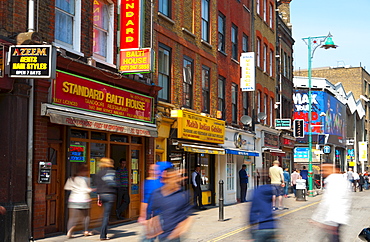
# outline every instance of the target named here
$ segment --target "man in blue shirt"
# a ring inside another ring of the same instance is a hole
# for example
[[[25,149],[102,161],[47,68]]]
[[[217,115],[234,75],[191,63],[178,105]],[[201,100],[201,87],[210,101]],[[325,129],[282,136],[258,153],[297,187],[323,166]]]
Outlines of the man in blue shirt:
[[[240,201],[241,203],[246,202],[246,195],[247,191],[248,177],[246,170],[246,164],[244,164],[243,163],[242,168],[239,172],[240,188],[240,195],[241,193]]]

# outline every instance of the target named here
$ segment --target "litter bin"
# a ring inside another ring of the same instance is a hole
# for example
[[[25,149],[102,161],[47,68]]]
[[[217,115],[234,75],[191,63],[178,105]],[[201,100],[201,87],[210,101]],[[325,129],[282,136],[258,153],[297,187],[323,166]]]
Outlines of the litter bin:
[[[306,201],[306,180],[304,179],[297,179],[296,182],[296,201]]]

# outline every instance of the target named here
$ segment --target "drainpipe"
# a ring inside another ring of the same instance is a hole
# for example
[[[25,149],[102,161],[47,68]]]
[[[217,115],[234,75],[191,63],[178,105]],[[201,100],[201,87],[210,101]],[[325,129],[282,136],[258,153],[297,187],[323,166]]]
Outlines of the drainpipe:
[[[32,238],[32,219],[33,193],[32,195],[33,189],[32,185],[33,181],[32,171],[33,157],[33,124],[34,96],[34,79],[29,79],[29,85],[31,86],[29,98],[29,104],[28,111],[29,109],[28,118],[28,139],[27,144],[28,142],[27,169],[27,203],[29,211],[28,224],[29,237]],[[34,32],[35,5],[34,0],[28,0],[28,32]]]

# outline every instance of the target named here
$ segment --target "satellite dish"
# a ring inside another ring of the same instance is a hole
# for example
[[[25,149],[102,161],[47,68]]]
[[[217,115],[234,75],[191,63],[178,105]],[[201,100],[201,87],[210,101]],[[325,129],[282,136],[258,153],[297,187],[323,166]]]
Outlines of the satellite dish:
[[[265,120],[267,116],[264,112],[261,112],[257,114],[258,119],[261,120]]]
[[[244,124],[245,125],[250,125],[252,121],[252,118],[251,117],[247,115],[243,115],[240,120],[240,122]]]

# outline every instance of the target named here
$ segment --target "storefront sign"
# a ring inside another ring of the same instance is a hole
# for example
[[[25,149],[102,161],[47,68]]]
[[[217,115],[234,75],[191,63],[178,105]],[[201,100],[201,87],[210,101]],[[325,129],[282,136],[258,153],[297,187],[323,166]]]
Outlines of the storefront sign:
[[[69,148],[69,158],[70,162],[85,162],[86,158],[86,147],[83,145],[81,145],[71,144]]]
[[[153,109],[153,97],[143,95],[115,87],[89,79],[70,74],[58,70],[57,77],[53,81],[52,103],[55,104],[106,114],[151,123],[155,122],[154,121],[152,113]]]
[[[178,138],[181,138],[221,144],[225,143],[224,142],[225,130],[225,122],[223,121],[193,113],[183,110],[171,110],[171,117],[177,117],[178,125]]]
[[[120,51],[120,58],[121,58],[119,70],[124,73],[147,73],[151,71],[152,69],[152,49],[148,48],[145,48],[141,49],[125,49]]]
[[[225,154],[225,151],[220,149],[219,150],[213,149],[200,148],[194,147],[187,147],[185,146],[183,147],[184,151],[189,152],[197,153],[212,154]]]
[[[248,156],[252,156],[259,157],[259,153],[257,152],[248,151],[238,150],[229,149],[225,149],[225,153],[228,154],[237,155]]]
[[[134,135],[151,137],[155,137],[154,136],[150,130],[131,127],[126,126],[122,125],[115,125],[107,123],[95,121],[94,120],[82,119],[51,114],[50,119],[52,123],[56,123],[64,125],[79,127],[84,128],[88,128],[107,131],[127,134]]]
[[[281,144],[285,147],[290,148],[294,148],[295,144],[295,141],[293,140],[281,137],[280,140]]]
[[[359,142],[359,161],[367,161],[367,142]]]
[[[120,49],[140,48],[141,28],[141,0],[128,0],[124,1],[121,1],[121,10],[120,39]]]
[[[9,66],[10,70],[8,75],[13,78],[46,78],[48,79],[53,77],[53,73],[55,73],[55,67],[53,63],[56,63],[52,59],[52,45],[18,45],[16,46],[10,46],[9,51]],[[53,58],[55,59],[55,55]]]
[[[241,79],[240,80],[240,86],[242,91],[255,91],[255,56],[254,52],[245,52],[247,53],[242,53],[240,59],[240,64],[242,75]]]
[[[264,147],[268,147],[279,148],[279,136],[270,133],[264,132],[264,140],[263,138],[264,143]]]

